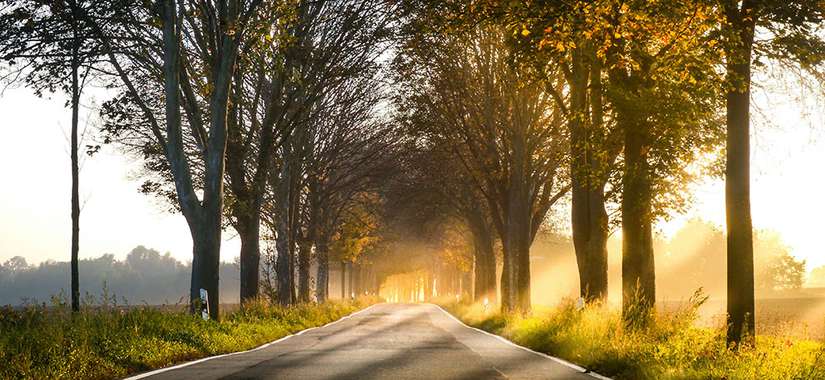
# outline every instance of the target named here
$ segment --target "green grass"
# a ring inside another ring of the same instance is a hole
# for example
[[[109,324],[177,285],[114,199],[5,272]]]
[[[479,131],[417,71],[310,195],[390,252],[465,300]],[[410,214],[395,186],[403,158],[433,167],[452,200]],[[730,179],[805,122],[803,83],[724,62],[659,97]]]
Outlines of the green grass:
[[[656,314],[646,328],[625,329],[619,311],[605,306],[590,306],[578,311],[573,302],[566,302],[557,307],[538,309],[527,315],[505,314],[476,305],[449,303],[444,307],[467,324],[504,337],[526,347],[571,361],[603,375],[619,379],[782,379],[825,379],[825,348],[820,342],[775,336],[757,336],[755,347],[726,348],[723,330],[695,327],[694,322],[698,305],[687,307],[681,310]]]
[[[214,355],[250,349],[300,330],[329,323],[375,302],[372,298],[350,302],[333,302],[322,304],[305,304],[286,308],[257,302],[224,316],[220,322],[206,321],[181,311],[163,311],[149,307],[118,308],[114,307],[89,308],[74,315],[61,306],[53,308],[32,306],[19,310],[0,308],[0,379],[105,379],[121,377],[137,372],[168,366],[176,363]]]

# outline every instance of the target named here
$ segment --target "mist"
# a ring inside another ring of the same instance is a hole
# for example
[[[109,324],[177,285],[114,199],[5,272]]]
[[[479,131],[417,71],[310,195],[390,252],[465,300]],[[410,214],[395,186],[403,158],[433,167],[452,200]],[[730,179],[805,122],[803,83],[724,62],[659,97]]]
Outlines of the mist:
[[[134,305],[146,304],[151,305],[186,305],[188,301],[188,289],[191,273],[191,264],[178,261],[168,253],[162,254],[156,250],[142,246],[137,246],[128,253],[124,260],[117,260],[113,254],[104,254],[97,258],[80,260],[79,265],[81,275],[80,288],[83,294],[83,300],[88,304],[98,304],[107,301],[111,303]],[[0,305],[48,304],[65,303],[68,297],[69,277],[69,263],[49,260],[37,265],[29,265],[24,258],[17,256],[4,262],[0,267]],[[237,303],[239,298],[239,268],[237,264],[223,262],[220,267],[220,297],[222,303]]]

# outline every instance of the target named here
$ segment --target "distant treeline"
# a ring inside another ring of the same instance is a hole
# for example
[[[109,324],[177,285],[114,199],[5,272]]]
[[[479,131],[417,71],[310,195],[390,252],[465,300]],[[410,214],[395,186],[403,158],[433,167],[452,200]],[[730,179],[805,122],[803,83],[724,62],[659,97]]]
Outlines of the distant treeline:
[[[178,261],[168,253],[162,254],[155,250],[141,246],[132,249],[124,261],[116,260],[113,254],[106,254],[94,259],[85,259],[80,261],[80,289],[86,300],[99,302],[105,292],[110,298],[115,296],[118,303],[159,305],[180,303],[184,305],[188,304],[188,291],[191,273],[191,264]],[[0,268],[0,305],[18,305],[26,303],[51,303],[53,295],[68,300],[69,292],[69,262],[46,261],[38,265],[29,265],[23,257],[17,256],[4,262]],[[235,263],[221,263],[220,270],[221,303],[237,303],[239,291],[239,266]]]

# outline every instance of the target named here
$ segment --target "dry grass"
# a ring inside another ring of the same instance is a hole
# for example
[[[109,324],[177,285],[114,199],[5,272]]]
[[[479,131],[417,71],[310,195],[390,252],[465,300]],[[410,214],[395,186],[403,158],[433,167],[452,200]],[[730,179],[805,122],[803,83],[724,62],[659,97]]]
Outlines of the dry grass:
[[[696,327],[697,309],[702,302],[695,302],[676,310],[657,313],[648,327],[636,329],[626,328],[617,309],[595,305],[579,310],[572,301],[553,308],[540,308],[527,315],[509,315],[475,304],[448,304],[444,307],[468,324],[505,337],[521,345],[565,359],[615,379],[782,379],[825,379],[825,348],[821,342],[778,335],[758,336],[755,347],[727,348],[722,329]]]

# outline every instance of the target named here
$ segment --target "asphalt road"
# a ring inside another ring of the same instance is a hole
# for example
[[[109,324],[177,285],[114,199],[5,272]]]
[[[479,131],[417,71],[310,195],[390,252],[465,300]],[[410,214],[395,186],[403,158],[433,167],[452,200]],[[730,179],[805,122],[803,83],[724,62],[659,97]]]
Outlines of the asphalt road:
[[[257,350],[204,360],[166,370],[156,371],[134,377],[152,379],[358,379],[547,379],[594,380],[594,376],[577,367],[514,345],[499,338],[465,326],[436,306],[425,304],[379,304],[338,322],[291,337]]]

